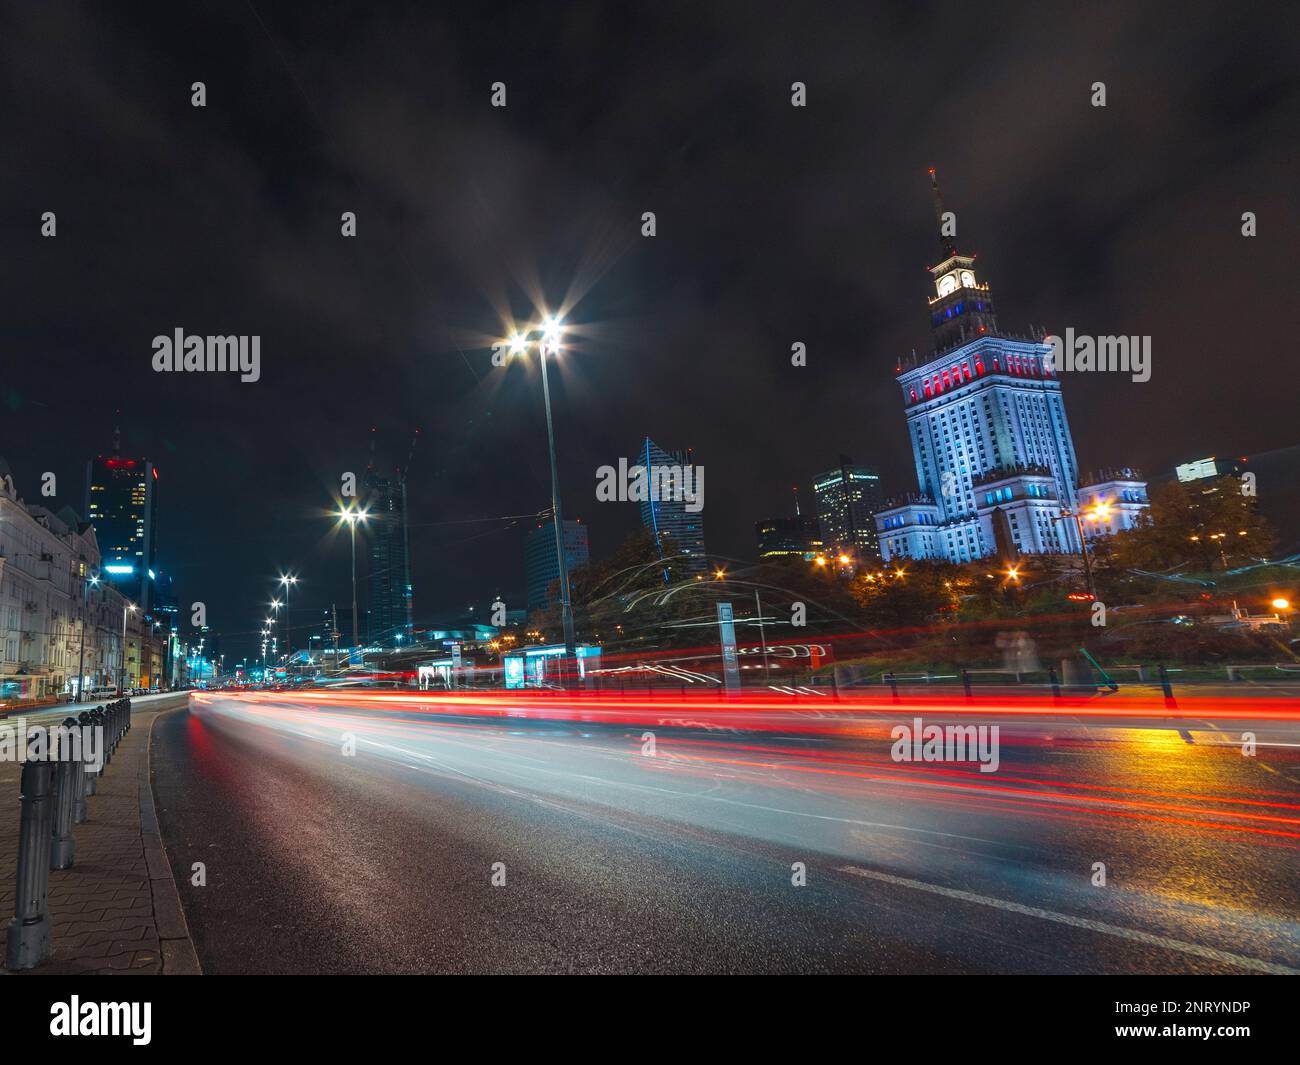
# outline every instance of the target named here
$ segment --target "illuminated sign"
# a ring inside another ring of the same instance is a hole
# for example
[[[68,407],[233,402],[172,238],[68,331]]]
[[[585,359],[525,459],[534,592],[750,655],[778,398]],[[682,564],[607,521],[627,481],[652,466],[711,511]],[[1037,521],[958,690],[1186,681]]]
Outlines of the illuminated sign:
[[[521,656],[507,656],[504,660],[504,672],[505,688],[510,689],[517,689],[525,686],[524,662]]]
[[[121,575],[134,573],[134,566],[127,564],[111,564],[101,567],[108,573]]]
[[[1175,472],[1179,481],[1185,482],[1217,476],[1219,471],[1215,457],[1211,457],[1176,466]]]

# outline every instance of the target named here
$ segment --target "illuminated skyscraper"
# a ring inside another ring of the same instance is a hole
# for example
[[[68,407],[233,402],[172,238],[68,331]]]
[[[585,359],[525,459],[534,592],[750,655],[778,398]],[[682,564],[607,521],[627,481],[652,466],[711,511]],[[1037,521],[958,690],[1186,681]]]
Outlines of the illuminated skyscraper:
[[[102,558],[102,575],[146,611],[150,610],[156,551],[156,512],[158,472],[150,460],[121,456],[119,430],[115,430],[113,451],[110,456],[98,456],[87,464],[85,513],[87,521],[94,527]]]
[[[638,463],[649,471],[650,484],[659,485],[675,484],[679,490],[672,492],[656,492],[661,498],[648,498],[640,502],[642,524],[654,537],[662,558],[671,559],[678,572],[690,575],[703,573],[707,567],[703,528],[704,524],[702,474],[692,450],[666,451],[646,436],[641,446]],[[694,499],[683,498],[683,489],[692,485],[690,493],[695,495]],[[694,473],[683,481],[682,474],[689,466]]]
[[[840,456],[839,466],[816,477],[813,484],[822,539],[829,550],[837,554],[846,553],[859,560],[879,560],[880,552],[873,515],[883,506],[879,475],[867,467],[855,466],[847,456]]]
[[[527,599],[527,609],[531,611],[552,605],[551,586],[558,581],[560,572],[556,557],[554,526],[549,517],[529,531],[525,544],[525,556]],[[587,564],[589,558],[589,546],[587,528],[578,521],[564,520],[563,525],[563,541],[567,567],[570,575],[576,567]]]
[[[896,377],[904,403],[920,494],[876,515],[883,557],[945,558],[958,563],[994,554],[1011,557],[1024,553],[1074,552],[1080,549],[1074,521],[1061,512],[1076,506],[1080,475],[1058,378],[1048,357],[1052,349],[1042,336],[1016,336],[999,328],[990,285],[978,279],[974,256],[959,254],[944,231],[942,198],[931,170],[943,257],[930,271],[935,292],[929,299],[934,346],[928,357],[897,366]],[[1131,495],[1145,505],[1144,484],[1125,482]]]
[[[410,566],[405,478],[399,474],[389,478],[379,477],[371,466],[363,481],[367,494],[366,505],[369,515],[367,530],[370,547],[370,563],[371,604],[369,613],[370,641],[384,645],[409,643],[413,634],[413,594]]]

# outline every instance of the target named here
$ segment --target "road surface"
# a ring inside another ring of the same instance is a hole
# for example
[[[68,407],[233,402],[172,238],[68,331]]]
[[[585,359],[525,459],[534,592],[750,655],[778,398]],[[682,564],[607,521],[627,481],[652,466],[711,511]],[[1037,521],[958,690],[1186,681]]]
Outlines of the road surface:
[[[420,697],[333,693],[195,694],[188,709],[159,718],[152,734],[152,774],[162,829],[201,962],[209,973],[449,972],[1300,973],[1300,715],[1294,702],[1271,700],[1256,721],[1249,699],[1163,710],[1094,699],[1061,713],[1022,704],[1006,715],[981,706],[950,714],[933,705],[862,707],[810,699],[731,707],[576,698],[516,706],[505,695]],[[998,766],[895,761],[893,726],[922,722],[998,725]],[[1242,734],[1254,733],[1254,754],[1243,755]]]

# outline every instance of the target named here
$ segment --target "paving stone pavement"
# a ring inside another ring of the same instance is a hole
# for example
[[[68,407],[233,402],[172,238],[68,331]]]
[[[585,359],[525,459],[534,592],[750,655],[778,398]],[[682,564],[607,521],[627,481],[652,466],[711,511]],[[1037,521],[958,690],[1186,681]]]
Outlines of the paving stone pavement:
[[[52,942],[52,957],[31,974],[103,974],[107,973],[198,974],[200,970],[159,834],[149,779],[149,739],[152,723],[162,712],[185,705],[189,696],[179,695],[173,700],[155,701],[133,708],[132,725],[99,779],[95,795],[87,797],[88,821],[73,828],[75,855],[71,869],[49,872],[49,907]],[[6,924],[14,912],[19,822],[20,764],[0,761],[0,923]],[[13,719],[0,723],[0,728],[16,725]]]

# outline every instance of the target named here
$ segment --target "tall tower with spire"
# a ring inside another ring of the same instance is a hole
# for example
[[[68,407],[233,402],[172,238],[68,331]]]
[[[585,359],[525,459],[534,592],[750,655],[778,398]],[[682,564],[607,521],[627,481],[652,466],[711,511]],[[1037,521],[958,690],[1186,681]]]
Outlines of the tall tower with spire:
[[[875,513],[883,559],[936,557],[962,563],[996,554],[1006,558],[1079,550],[1073,524],[1063,518],[1063,509],[1074,507],[1078,483],[1076,458],[1059,382],[1047,357],[1052,349],[1038,338],[1013,336],[998,329],[991,290],[977,275],[975,257],[957,251],[952,215],[946,212],[934,169],[929,174],[942,260],[929,268],[935,293],[929,297],[933,351],[898,367],[896,379],[902,393],[920,495]]]
[[[997,322],[990,285],[978,279],[974,256],[959,254],[954,241],[955,217],[946,213],[935,169],[929,170],[938,236],[943,256],[939,263],[929,268],[936,293],[928,298],[935,353],[940,353],[979,337],[997,333]]]

